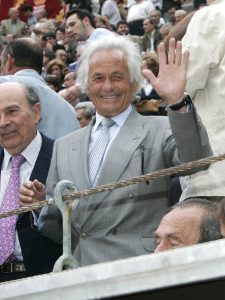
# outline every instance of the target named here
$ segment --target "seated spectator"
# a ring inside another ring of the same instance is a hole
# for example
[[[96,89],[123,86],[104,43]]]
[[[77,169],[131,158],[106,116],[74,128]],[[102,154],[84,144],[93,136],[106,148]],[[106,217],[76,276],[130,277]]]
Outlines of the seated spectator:
[[[160,33],[163,41],[165,38],[166,38],[169,33],[171,29],[171,26],[168,24],[163,25],[160,29]]]
[[[34,15],[33,10],[33,6],[31,5],[23,5],[22,7],[22,11],[27,20],[27,24],[29,28],[29,30],[31,30],[37,22],[36,16]]]
[[[183,19],[184,19],[187,14],[185,10],[181,9],[180,10],[176,10],[175,13],[175,22],[176,20],[175,24],[176,24],[182,20]]]
[[[55,33],[56,40],[57,44],[64,45],[65,33],[65,28],[62,26],[60,26],[56,28]]]
[[[116,32],[119,34],[127,37],[132,41],[138,44],[139,47],[141,41],[141,37],[136,35],[131,35],[130,32],[129,25],[126,20],[122,20],[118,22],[116,28]]]
[[[119,0],[102,0],[103,4],[101,10],[101,14],[104,19],[108,25],[108,28],[112,27],[110,28],[113,30],[115,29],[117,24],[121,19],[120,10],[119,12],[118,3]]]
[[[157,9],[150,12],[150,18],[155,21],[155,25],[159,30],[165,23],[165,22],[163,18],[162,17],[160,10]]]
[[[83,101],[85,102],[81,102],[76,105],[75,108],[76,115],[79,122],[81,128],[86,126],[90,123],[92,119],[95,114],[95,109],[93,103],[89,101]]]
[[[163,217],[155,233],[156,237],[156,248],[155,252],[160,252],[172,249],[188,246],[194,245],[200,243],[221,239],[222,238],[219,215],[218,210],[218,204],[214,202],[205,199],[195,198],[190,198],[190,199],[180,202],[171,208],[167,214]]]
[[[11,7],[8,12],[9,16],[9,18],[5,20],[1,21],[0,30],[0,40],[2,40],[5,44],[7,41],[7,39],[11,39],[10,40],[16,37],[20,37],[27,34],[28,30],[28,27],[25,22],[21,21],[19,18],[19,12],[17,8],[13,7]]]
[[[54,58],[55,60],[55,53],[51,50],[47,49],[49,48],[44,48],[43,51],[43,64],[41,76],[42,76],[44,79],[47,74],[46,67],[49,61],[53,60]]]
[[[66,72],[66,65],[59,59],[56,58],[50,61],[49,62],[46,67],[47,75],[53,75],[57,76],[60,80],[60,81],[62,84],[64,80],[64,76]]]
[[[98,15],[94,17],[96,28],[104,28],[109,29],[105,20],[102,16]]]
[[[68,56],[64,46],[62,45],[55,44],[57,45],[54,48],[56,59],[60,59],[66,66],[67,64],[67,58]]]
[[[37,41],[42,41],[42,35],[46,33],[50,32],[54,33],[55,29],[55,25],[54,24],[51,20],[44,18],[43,18],[39,20],[32,29],[31,38],[32,38]]]
[[[44,79],[48,86],[56,92],[59,92],[62,88],[60,81],[60,79],[55,75],[47,75]]]
[[[56,45],[56,40],[54,32],[48,31],[50,32],[46,32],[42,34],[42,46],[45,48],[47,48],[54,51],[54,49]]]
[[[143,115],[166,115],[165,107],[162,106],[162,102],[159,96],[153,88],[149,81],[145,79],[144,79],[141,90],[136,94],[136,110]],[[154,53],[145,53],[142,59],[142,70],[147,69],[152,71],[155,76],[158,76],[159,69],[159,65],[158,56]]]
[[[144,18],[143,24],[144,34],[141,38],[140,44],[140,48],[141,52],[157,52],[157,47],[159,43],[162,39],[159,29],[158,30],[155,24],[155,20],[154,20],[149,17],[145,19]]]
[[[155,9],[153,4],[152,1],[139,0],[135,0],[135,3],[131,6],[130,6],[128,10],[127,21],[130,27],[130,33],[134,35],[142,36],[144,33],[143,26],[143,22],[149,15],[151,11]]]
[[[70,72],[66,73],[66,74],[64,78],[64,87],[67,88],[68,88],[75,85],[76,79],[76,73],[74,72]]]

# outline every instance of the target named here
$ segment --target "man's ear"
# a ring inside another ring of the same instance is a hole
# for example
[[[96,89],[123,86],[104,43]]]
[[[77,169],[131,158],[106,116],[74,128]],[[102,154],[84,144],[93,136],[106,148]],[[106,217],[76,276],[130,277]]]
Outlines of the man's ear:
[[[15,60],[9,53],[7,56],[7,60],[5,66],[5,68],[8,74],[12,74],[15,73],[11,71],[14,70],[15,64]]]
[[[40,121],[41,117],[41,106],[40,102],[38,102],[34,104],[33,108],[35,123],[36,124]]]
[[[88,17],[86,17],[88,16],[84,17],[82,21],[85,26],[89,25],[90,23],[90,21]]]

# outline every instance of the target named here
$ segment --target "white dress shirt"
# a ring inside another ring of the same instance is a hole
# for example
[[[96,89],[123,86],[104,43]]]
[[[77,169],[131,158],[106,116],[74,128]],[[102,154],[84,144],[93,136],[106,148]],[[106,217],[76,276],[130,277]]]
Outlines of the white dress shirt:
[[[21,154],[25,157],[25,162],[21,165],[20,170],[20,186],[22,186],[23,182],[29,179],[35,164],[41,147],[42,141],[41,135],[38,131],[37,134],[35,138],[34,139]],[[1,206],[2,199],[7,187],[10,176],[11,170],[11,162],[10,160],[11,156],[5,148],[4,150],[4,157],[1,170],[0,183],[0,204]],[[16,235],[15,250],[14,255],[19,259],[17,260],[22,260],[22,255],[18,237],[17,232]]]
[[[116,137],[120,129],[123,125],[128,117],[132,110],[131,104],[126,110],[119,114],[111,118],[115,123],[114,125],[110,127],[109,131],[110,137],[110,141],[107,147],[103,158],[103,162],[102,165],[103,165],[105,158],[110,147],[113,141]],[[101,120],[105,117],[100,115],[96,112],[96,121],[93,127],[92,126],[91,137],[89,147],[89,155],[95,143],[98,139],[100,132],[99,124],[101,123]],[[101,169],[100,169],[96,177],[95,182],[96,183],[98,179]]]

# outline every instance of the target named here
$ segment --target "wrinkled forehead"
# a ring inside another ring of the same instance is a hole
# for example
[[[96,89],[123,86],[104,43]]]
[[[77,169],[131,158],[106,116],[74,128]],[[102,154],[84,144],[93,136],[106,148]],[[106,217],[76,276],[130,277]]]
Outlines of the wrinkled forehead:
[[[103,49],[105,50],[98,50],[93,53],[90,58],[89,62],[90,64],[94,64],[100,61],[112,60],[116,60],[127,61],[125,53],[120,49],[107,49],[109,50]]]

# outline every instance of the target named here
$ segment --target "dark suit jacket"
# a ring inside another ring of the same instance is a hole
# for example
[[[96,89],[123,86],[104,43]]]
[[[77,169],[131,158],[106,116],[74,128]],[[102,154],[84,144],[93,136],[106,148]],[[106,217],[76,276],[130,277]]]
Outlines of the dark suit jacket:
[[[140,44],[140,48],[141,52],[145,52],[151,47],[149,38],[145,33],[141,38]],[[158,45],[162,39],[161,35],[159,31],[159,29],[155,29],[154,36],[154,49],[156,52],[157,48]]]
[[[33,222],[33,217],[31,212],[27,212],[18,216],[17,226],[16,226],[18,234],[25,266],[28,276],[36,275],[51,272],[53,268],[54,264],[56,260],[62,253],[62,249],[59,245],[44,237],[32,226]],[[42,135],[42,145],[33,170],[29,180],[39,179],[38,180],[45,184],[51,160],[52,152],[54,141]],[[1,168],[4,156],[4,152],[2,148],[0,151],[0,168]]]

